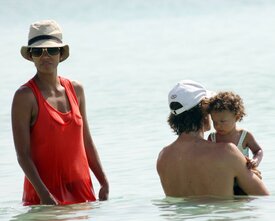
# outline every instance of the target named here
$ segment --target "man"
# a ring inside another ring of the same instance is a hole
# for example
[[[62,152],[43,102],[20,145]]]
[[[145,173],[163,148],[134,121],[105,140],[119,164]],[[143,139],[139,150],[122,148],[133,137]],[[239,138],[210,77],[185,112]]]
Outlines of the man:
[[[89,168],[92,170],[100,184],[99,199],[104,200],[108,199],[109,185],[106,176],[102,168],[98,154],[90,133],[86,113],[84,90],[80,83],[66,79],[58,75],[58,64],[66,59],[69,55],[69,46],[62,42],[62,33],[58,24],[52,20],[43,20],[31,24],[29,34],[28,45],[21,48],[21,53],[24,58],[34,63],[36,70],[34,77],[16,91],[13,101],[12,108],[12,124],[14,140],[18,161],[25,174],[23,201],[24,205],[47,204],[57,204],[62,205],[92,201],[96,200],[91,180]]]
[[[210,126],[209,115],[206,113],[208,92],[201,84],[190,80],[185,80],[178,83],[169,93],[169,104],[171,112],[168,121],[170,126],[179,137],[174,142],[163,149],[160,153],[157,162],[157,170],[160,177],[161,183],[166,196],[176,197],[197,196],[234,196],[233,192],[234,178],[236,178],[239,185],[248,195],[269,195],[268,191],[262,181],[250,170],[246,166],[246,159],[234,144],[230,143],[213,143],[204,139],[204,131],[209,130]]]

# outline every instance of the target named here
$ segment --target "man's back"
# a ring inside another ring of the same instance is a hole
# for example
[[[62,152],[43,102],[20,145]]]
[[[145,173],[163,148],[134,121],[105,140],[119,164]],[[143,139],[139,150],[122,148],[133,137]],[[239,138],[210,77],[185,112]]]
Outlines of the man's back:
[[[207,141],[199,137],[188,134],[181,134],[175,142],[163,149],[159,156],[157,164],[157,168],[165,194],[168,196],[176,197],[195,196],[209,195],[218,196],[233,196],[233,186],[235,176],[238,180],[240,185],[248,194],[257,195],[266,195],[268,193],[260,179],[254,174],[246,168],[245,163],[246,163],[245,159],[235,146],[230,144],[218,144]]]

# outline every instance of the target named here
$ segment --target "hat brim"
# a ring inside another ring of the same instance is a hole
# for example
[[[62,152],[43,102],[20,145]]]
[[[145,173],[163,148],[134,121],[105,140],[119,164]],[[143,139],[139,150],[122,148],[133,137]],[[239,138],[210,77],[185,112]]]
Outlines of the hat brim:
[[[30,56],[29,49],[32,48],[44,48],[55,47],[59,47],[63,49],[62,52],[62,56],[60,58],[60,62],[64,61],[65,60],[69,57],[69,46],[65,44],[54,42],[56,41],[50,41],[46,40],[48,41],[39,41],[34,43],[34,44],[27,46],[22,46],[21,49],[21,55],[26,59],[30,61],[32,61],[31,54]]]

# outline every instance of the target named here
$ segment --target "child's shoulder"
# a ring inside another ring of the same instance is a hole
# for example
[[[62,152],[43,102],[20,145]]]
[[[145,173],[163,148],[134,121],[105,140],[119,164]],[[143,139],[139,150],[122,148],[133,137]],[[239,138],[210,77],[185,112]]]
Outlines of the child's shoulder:
[[[250,131],[246,129],[241,129],[241,136],[243,136],[243,142],[247,145],[249,146],[250,143],[254,142],[255,139],[251,131]]]
[[[246,136],[250,134],[251,134],[251,132],[245,128],[238,128],[237,130],[237,134],[238,133],[242,136]]]
[[[239,130],[242,135],[243,133],[243,136],[248,137],[249,137],[253,136],[251,132],[245,128],[240,128]]]

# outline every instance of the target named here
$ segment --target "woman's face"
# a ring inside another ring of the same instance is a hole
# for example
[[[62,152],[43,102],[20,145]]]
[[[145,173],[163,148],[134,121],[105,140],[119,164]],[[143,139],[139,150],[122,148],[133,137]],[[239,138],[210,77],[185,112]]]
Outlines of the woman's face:
[[[36,56],[32,55],[31,57],[36,67],[38,72],[43,73],[53,73],[57,71],[57,67],[59,63],[60,59],[60,53],[58,52],[57,54],[51,55],[47,50],[47,48],[43,48],[43,51],[41,55],[40,56]]]

